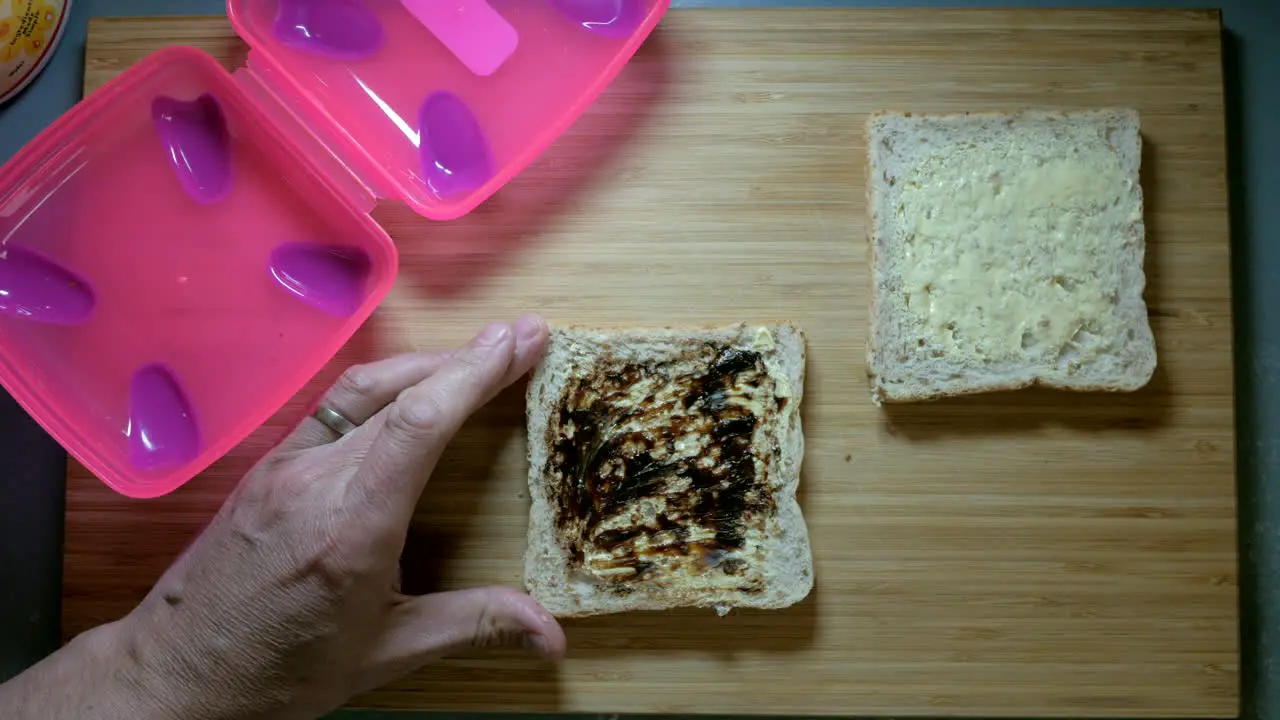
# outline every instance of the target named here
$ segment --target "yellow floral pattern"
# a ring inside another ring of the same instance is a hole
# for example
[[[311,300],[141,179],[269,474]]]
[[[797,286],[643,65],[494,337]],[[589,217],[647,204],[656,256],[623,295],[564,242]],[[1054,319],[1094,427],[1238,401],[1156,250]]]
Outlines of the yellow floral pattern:
[[[21,18],[17,16],[0,18],[0,62],[8,62],[14,58],[19,51],[18,44],[18,35],[21,25]]]
[[[40,3],[34,10],[36,17],[36,26],[41,29],[47,32],[53,29],[57,23],[58,15],[58,11],[51,5],[47,3]]]
[[[57,19],[57,12],[51,5],[45,2],[30,2],[27,14],[28,22],[32,27],[32,32],[26,36],[23,49],[26,55],[37,58],[45,49],[50,39],[51,32],[55,27]]]
[[[37,31],[20,38],[21,51],[30,57],[39,57],[41,53],[46,47],[47,41],[45,32],[37,29]]]
[[[62,18],[67,10],[68,0],[0,0],[0,97],[4,96],[17,84],[24,83],[33,74],[54,40]]]
[[[0,43],[7,44],[15,38],[18,32],[20,25],[20,19],[15,17],[5,17],[0,20]]]

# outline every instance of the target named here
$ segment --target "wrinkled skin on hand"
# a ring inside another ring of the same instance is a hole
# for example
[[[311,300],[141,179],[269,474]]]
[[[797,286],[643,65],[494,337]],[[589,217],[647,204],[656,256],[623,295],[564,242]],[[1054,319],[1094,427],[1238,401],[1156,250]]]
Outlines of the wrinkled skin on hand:
[[[448,353],[408,355],[350,369],[323,401],[360,426],[344,438],[311,417],[249,472],[207,528],[165,574],[145,600],[126,621],[128,653],[146,670],[136,689],[153,711],[188,718],[315,717],[340,705],[354,695],[379,686],[443,656],[476,647],[520,645],[547,659],[565,651],[565,637],[552,616],[523,592],[492,586],[409,598],[399,592],[399,560],[415,505],[446,445],[469,415],[533,368],[544,349],[548,330],[539,318],[523,318],[514,324],[491,324],[466,347]]]

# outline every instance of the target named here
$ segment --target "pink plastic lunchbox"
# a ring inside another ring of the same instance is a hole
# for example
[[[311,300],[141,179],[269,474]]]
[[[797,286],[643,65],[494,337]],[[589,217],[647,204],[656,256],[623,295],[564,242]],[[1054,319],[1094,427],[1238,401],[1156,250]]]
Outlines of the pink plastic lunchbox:
[[[426,218],[448,221],[472,210],[524,168],[575,120],[622,68],[668,8],[670,0],[228,0],[233,27],[251,46],[247,67],[232,74],[197,49],[174,47],[149,56],[76,106],[0,168],[0,383],[77,459],[117,491],[136,498],[169,494],[235,446],[297,392],[344,344],[392,288],[398,259],[392,240],[369,216],[378,198],[404,202]]]

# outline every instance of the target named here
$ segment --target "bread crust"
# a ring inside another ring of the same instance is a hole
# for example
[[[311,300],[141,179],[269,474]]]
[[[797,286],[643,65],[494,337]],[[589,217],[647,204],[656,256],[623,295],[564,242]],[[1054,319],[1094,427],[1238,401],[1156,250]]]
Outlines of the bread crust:
[[[793,324],[751,325],[744,323],[731,326],[606,330],[576,326],[553,327],[546,356],[535,370],[528,392],[528,430],[530,517],[525,564],[525,584],[532,596],[557,617],[574,617],[630,611],[661,610],[682,607],[732,608],[745,607],[777,609],[791,605],[807,596],[813,585],[813,565],[808,533],[796,496],[803,453],[803,437],[799,409],[803,399],[806,346],[803,330]],[[557,520],[550,430],[565,392],[574,381],[591,378],[591,368],[608,357],[658,362],[671,360],[693,347],[705,353],[709,343],[722,343],[734,347],[750,347],[759,328],[768,328],[774,347],[759,352],[771,378],[778,374],[789,387],[790,399],[777,414],[764,418],[756,437],[776,437],[778,452],[768,454],[766,480],[776,511],[765,519],[762,533],[751,536],[761,549],[762,591],[750,593],[706,584],[696,576],[665,578],[651,586],[639,579],[621,596],[590,578],[565,546]]]
[[[1149,355],[1149,362],[1141,362],[1132,374],[1093,380],[1078,379],[1065,382],[1034,367],[1022,368],[1023,372],[997,381],[973,376],[968,383],[942,388],[926,384],[914,385],[903,382],[889,383],[885,376],[897,368],[885,356],[886,333],[890,332],[883,300],[882,276],[885,270],[886,229],[893,220],[885,216],[880,197],[892,183],[884,166],[884,153],[893,153],[892,149],[885,148],[878,128],[887,120],[957,121],[966,119],[1003,120],[1008,128],[1023,123],[1051,122],[1104,123],[1132,127],[1136,145],[1130,149],[1140,162],[1142,146],[1137,111],[1121,108],[1100,108],[1088,110],[1050,110],[1028,109],[1011,112],[979,112],[920,114],[891,110],[876,112],[868,117],[864,129],[867,140],[866,174],[867,239],[871,269],[870,327],[866,348],[866,369],[873,402],[878,405],[888,402],[922,402],[986,392],[1018,390],[1034,386],[1083,392],[1132,392],[1144,386],[1154,373],[1156,350],[1142,295],[1146,280],[1141,267],[1146,238],[1139,237],[1137,302],[1141,307],[1141,327],[1137,329],[1137,355]],[[1135,166],[1132,182],[1138,183],[1138,172]],[[1138,185],[1138,197],[1141,204],[1141,189]],[[1139,220],[1140,233],[1145,230]]]

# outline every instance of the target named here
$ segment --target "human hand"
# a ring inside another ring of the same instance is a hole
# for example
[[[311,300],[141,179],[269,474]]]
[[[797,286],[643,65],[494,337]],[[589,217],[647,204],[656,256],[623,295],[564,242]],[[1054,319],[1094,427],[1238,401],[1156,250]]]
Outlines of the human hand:
[[[465,348],[446,353],[408,355],[350,369],[322,401],[360,427],[342,437],[310,416],[246,475],[208,527],[170,568],[140,606],[121,624],[115,637],[140,664],[137,717],[231,718],[319,716],[360,692],[373,689],[438,658],[468,648],[519,644],[548,659],[565,651],[565,636],[551,615],[523,592],[497,586],[407,598],[399,592],[399,560],[415,505],[444,448],[469,415],[530,370],[546,348],[547,327],[540,319],[525,317],[513,324],[491,324]]]

